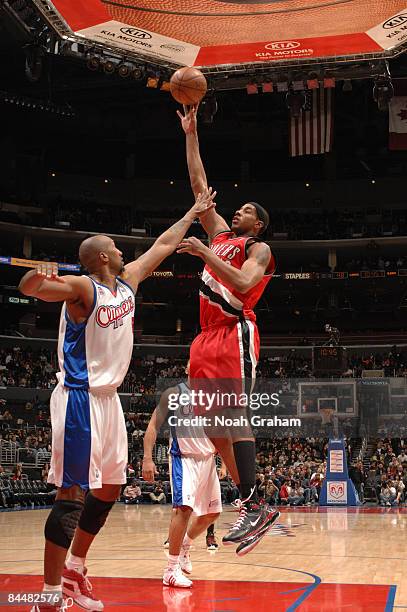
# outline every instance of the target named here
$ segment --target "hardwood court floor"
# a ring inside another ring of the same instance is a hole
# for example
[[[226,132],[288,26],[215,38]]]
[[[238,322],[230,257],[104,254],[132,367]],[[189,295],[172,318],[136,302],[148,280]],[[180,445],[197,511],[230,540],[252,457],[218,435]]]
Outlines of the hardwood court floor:
[[[282,41],[365,32],[393,15],[405,10],[406,4],[403,0],[273,0],[269,2],[232,2],[222,0],[132,0],[100,0],[112,19],[173,38],[201,46],[237,44],[259,41]]]
[[[105,601],[105,610],[148,610],[174,612],[240,612],[254,609],[258,612],[327,611],[347,611],[376,612],[407,609],[407,554],[406,549],[407,509],[324,509],[284,509],[277,525],[253,552],[242,558],[236,556],[233,547],[222,547],[216,552],[206,552],[203,537],[198,540],[192,553],[194,586],[192,590],[162,589],[161,578],[166,558],[162,544],[166,537],[171,506],[124,506],[118,503],[113,510],[107,525],[96,541],[87,562],[96,594]],[[0,513],[0,604],[4,599],[4,593],[16,591],[34,591],[41,588],[43,527],[48,510]],[[218,540],[236,515],[226,509],[217,525]],[[17,610],[30,609],[19,606],[10,609]]]

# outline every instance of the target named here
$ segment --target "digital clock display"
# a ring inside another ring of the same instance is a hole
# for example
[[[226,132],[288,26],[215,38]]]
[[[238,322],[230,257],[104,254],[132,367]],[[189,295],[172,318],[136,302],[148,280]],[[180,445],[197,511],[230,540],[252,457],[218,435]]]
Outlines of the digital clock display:
[[[341,372],[343,369],[343,347],[339,346],[321,346],[313,348],[313,366],[316,371],[323,372]]]

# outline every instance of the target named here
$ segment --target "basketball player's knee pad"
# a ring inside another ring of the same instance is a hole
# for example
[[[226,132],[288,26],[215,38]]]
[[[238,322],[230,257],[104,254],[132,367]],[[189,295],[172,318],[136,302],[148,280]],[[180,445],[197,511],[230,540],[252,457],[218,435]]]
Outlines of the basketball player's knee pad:
[[[116,501],[103,501],[97,498],[90,493],[88,493],[85,499],[84,508],[79,521],[79,528],[89,533],[95,535],[99,532],[105,523],[108,515],[115,502]]]
[[[83,510],[83,503],[75,501],[61,499],[55,501],[45,525],[44,533],[47,540],[65,549],[69,549],[76,528],[78,524],[81,513]]]

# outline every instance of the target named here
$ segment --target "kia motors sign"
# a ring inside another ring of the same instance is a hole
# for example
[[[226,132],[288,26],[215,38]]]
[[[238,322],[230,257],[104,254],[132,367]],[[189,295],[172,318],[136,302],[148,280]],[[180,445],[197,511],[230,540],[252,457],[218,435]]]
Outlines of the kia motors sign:
[[[149,60],[164,60],[176,65],[194,65],[208,68],[212,67],[248,64],[266,64],[272,62],[287,62],[313,59],[336,58],[340,61],[355,60],[355,56],[388,57],[394,54],[393,49],[407,43],[407,0],[348,0],[344,2],[320,0],[315,7],[315,0],[234,1],[206,0],[173,0],[169,2],[157,0],[33,0],[53,28],[67,39],[67,27],[78,42],[95,43],[117,50],[123,54],[131,53]],[[44,10],[46,4],[50,10]]]

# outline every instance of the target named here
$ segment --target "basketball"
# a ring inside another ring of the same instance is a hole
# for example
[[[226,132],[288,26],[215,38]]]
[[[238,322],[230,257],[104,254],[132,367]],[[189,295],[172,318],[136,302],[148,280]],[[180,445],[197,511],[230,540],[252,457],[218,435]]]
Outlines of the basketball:
[[[199,103],[205,95],[207,88],[207,82],[205,77],[199,69],[192,67],[184,67],[176,71],[172,76],[170,80],[170,91],[175,100],[181,104],[190,105]]]

